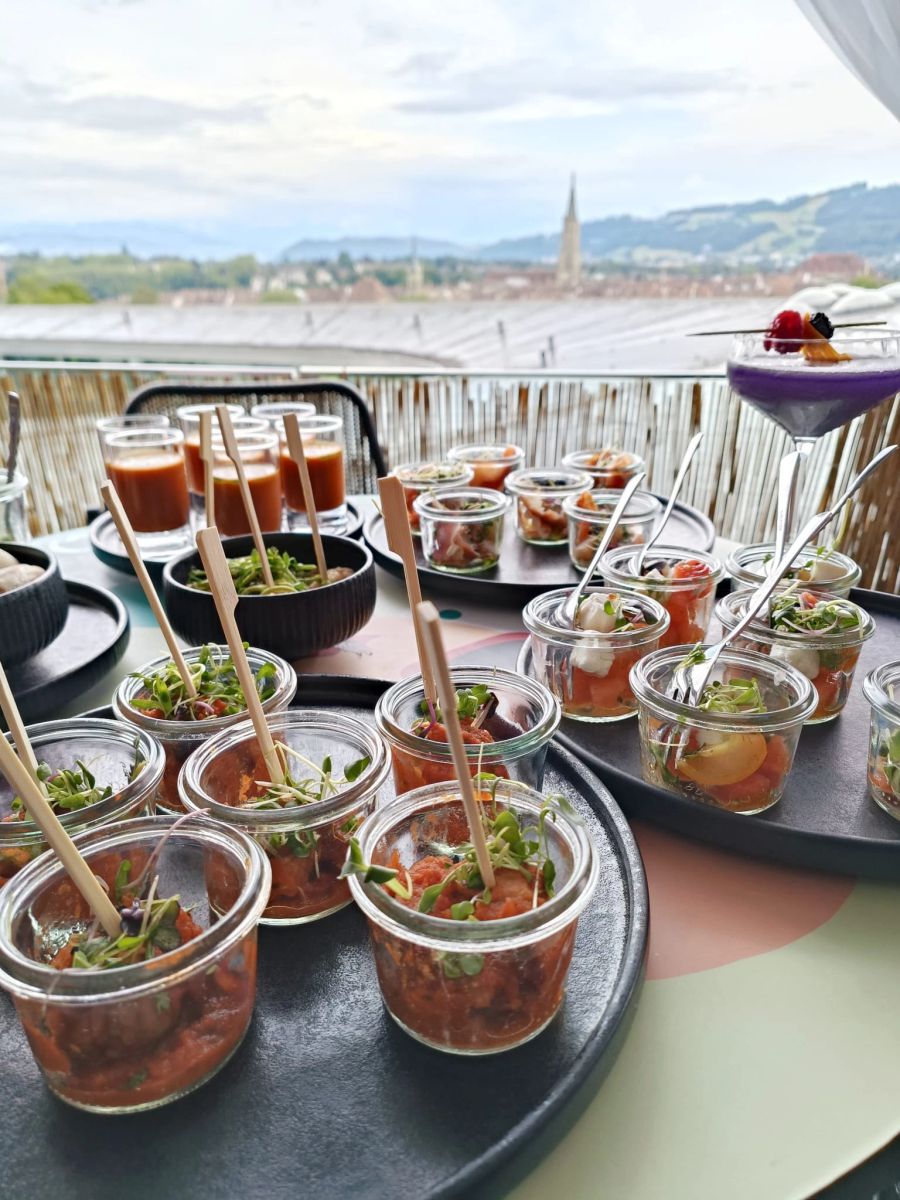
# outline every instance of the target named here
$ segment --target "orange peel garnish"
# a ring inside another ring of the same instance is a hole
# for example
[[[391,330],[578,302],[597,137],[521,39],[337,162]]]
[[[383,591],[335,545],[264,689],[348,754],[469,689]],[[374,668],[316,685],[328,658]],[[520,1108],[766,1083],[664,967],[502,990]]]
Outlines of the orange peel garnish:
[[[817,330],[811,322],[810,313],[804,313],[803,334],[804,342],[801,346],[801,351],[808,362],[827,364],[843,361],[850,361],[852,356],[848,354],[843,354],[836,351],[827,338]]]

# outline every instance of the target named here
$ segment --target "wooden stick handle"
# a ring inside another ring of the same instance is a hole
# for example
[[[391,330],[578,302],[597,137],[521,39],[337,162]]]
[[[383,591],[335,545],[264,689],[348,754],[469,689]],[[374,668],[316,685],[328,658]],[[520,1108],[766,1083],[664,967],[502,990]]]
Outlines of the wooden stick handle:
[[[253,674],[248,661],[234,615],[238,598],[217,530],[215,527],[197,532],[197,545],[224,633],[245,699],[249,713],[272,783],[284,783],[284,771],[268,726]]]
[[[5,718],[16,747],[20,760],[24,763],[35,782],[44,790],[38,778],[38,762],[31,744],[2,664],[0,664],[0,708]]]
[[[274,581],[243,461],[241,457],[230,414],[226,404],[216,405],[216,412],[221,431],[225,452],[235,469],[244,507],[254,544],[260,559],[263,578],[268,587],[274,587]]]
[[[379,494],[389,549],[401,559],[416,641],[425,697],[433,705],[437,703],[437,693],[426,644],[423,637],[418,609],[422,602],[422,596],[409,520],[401,481],[395,475],[378,479]]]
[[[184,684],[187,694],[191,697],[197,696],[197,690],[173,630],[140,554],[132,527],[114,485],[108,480],[101,485],[100,492],[127,552],[136,576],[165,640],[173,661]]]
[[[288,448],[291,457],[297,466],[307,515],[311,531],[318,572],[324,583],[327,579],[327,567],[321,538],[312,486],[297,414],[288,412],[283,418]]]
[[[439,615],[431,601],[418,604],[418,611],[438,690],[443,724],[447,732],[470,833],[483,882],[488,889],[494,886],[495,878],[464,744],[457,709],[457,700],[441,635]]]
[[[214,471],[215,457],[212,441],[212,424],[213,414],[211,410],[205,409],[199,413],[199,448],[200,458],[203,464],[204,478],[205,523],[207,527],[215,526],[215,499],[213,475]]]
[[[120,916],[107,894],[82,857],[50,806],[46,797],[5,737],[0,736],[0,768],[15,793],[22,801],[29,816],[40,829],[46,841],[57,855],[75,885],[109,936],[115,938],[122,933]]]

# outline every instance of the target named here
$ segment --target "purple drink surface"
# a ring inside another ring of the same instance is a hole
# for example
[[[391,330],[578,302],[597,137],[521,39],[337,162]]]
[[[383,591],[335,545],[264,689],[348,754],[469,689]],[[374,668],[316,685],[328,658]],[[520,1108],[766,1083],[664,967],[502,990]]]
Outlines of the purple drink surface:
[[[862,357],[831,365],[811,364],[799,355],[779,356],[773,354],[729,361],[727,369],[729,382],[736,393],[775,421],[796,438],[814,438],[826,434],[881,403],[900,391],[900,359]]]

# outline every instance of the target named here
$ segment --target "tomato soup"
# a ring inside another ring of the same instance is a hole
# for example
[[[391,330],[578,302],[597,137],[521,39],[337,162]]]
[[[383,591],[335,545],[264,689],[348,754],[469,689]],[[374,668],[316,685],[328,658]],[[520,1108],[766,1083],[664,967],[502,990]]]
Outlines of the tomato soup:
[[[125,458],[107,464],[109,477],[119,496],[134,530],[139,533],[153,533],[177,529],[188,523],[189,501],[183,457],[179,454],[149,452],[144,455]]]
[[[189,489],[193,493],[201,496],[205,494],[205,478],[204,465],[200,452],[200,444],[199,437],[195,439],[186,437],[183,445],[185,461],[185,468]]]
[[[277,531],[281,528],[282,498],[281,479],[276,465],[266,462],[246,462],[244,466],[254,506],[262,531]],[[237,473],[233,463],[216,464],[213,480],[216,524],[223,536],[235,536],[249,533],[250,529],[244,509]]]
[[[342,446],[335,442],[315,442],[304,445],[305,454],[315,503],[317,511],[324,512],[343,507],[345,500],[344,456]],[[303,497],[298,467],[285,449],[281,449],[281,477],[287,506],[294,511],[305,512],[306,508]]]

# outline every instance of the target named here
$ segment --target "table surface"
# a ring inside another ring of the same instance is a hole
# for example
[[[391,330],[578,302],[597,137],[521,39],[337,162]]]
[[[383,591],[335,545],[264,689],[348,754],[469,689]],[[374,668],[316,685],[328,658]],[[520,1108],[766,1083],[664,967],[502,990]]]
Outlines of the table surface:
[[[634,828],[648,875],[652,919],[646,981],[631,1031],[609,1076],[568,1135],[511,1193],[512,1200],[542,1200],[549,1195],[575,1200],[628,1196],[629,1200],[752,1200],[809,1196],[885,1146],[900,1131],[900,1090],[897,1086],[900,1031],[895,1009],[900,990],[900,887],[752,862],[638,823]],[[377,606],[372,621],[351,641],[297,665],[298,671],[396,679],[417,672],[415,644],[402,584],[379,569]],[[93,559],[85,529],[41,539],[58,553],[64,575],[105,586],[125,600],[133,619],[130,646],[114,673],[59,716],[109,703],[115,681],[165,649],[138,583]],[[510,664],[524,635],[519,610],[439,600],[444,637],[453,658]]]

